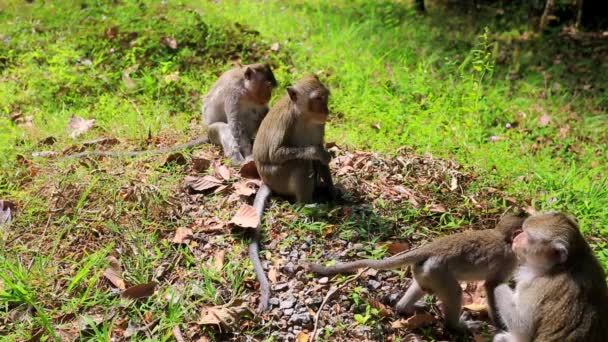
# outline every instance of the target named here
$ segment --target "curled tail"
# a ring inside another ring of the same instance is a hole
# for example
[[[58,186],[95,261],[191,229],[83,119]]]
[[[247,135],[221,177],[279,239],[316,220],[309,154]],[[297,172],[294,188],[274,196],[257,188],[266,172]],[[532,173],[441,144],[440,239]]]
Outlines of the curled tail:
[[[351,273],[355,272],[359,269],[368,267],[374,269],[378,269],[378,270],[395,268],[403,265],[415,263],[428,257],[418,249],[414,249],[403,253],[397,254],[388,258],[378,260],[368,259],[363,259],[350,262],[340,263],[330,266],[324,266],[320,264],[310,264],[307,266],[310,271],[322,275],[327,276],[342,273]]]
[[[261,233],[261,220],[266,202],[272,192],[266,184],[262,184],[255,197],[253,205],[260,220],[260,222],[255,230],[255,232],[250,245],[249,246],[249,257],[253,265],[256,276],[260,285],[260,302],[258,308],[259,312],[267,311],[270,294],[270,286],[259,257],[259,240]]]

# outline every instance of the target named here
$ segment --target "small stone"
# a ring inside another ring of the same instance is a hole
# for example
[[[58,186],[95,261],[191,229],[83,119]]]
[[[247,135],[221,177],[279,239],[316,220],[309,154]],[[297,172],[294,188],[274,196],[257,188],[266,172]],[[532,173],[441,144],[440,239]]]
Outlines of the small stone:
[[[294,315],[289,319],[289,323],[296,325],[306,325],[312,322],[310,313],[305,312],[307,313],[302,313]]]
[[[296,302],[296,298],[292,296],[290,296],[290,297],[284,300],[280,303],[280,309],[288,309],[292,308],[295,304]]]
[[[283,268],[285,272],[289,274],[293,274],[295,271],[295,265],[291,262],[287,263]]]
[[[286,319],[281,319],[278,324],[282,329],[285,329],[288,325],[288,323]]]
[[[329,278],[327,277],[323,277],[319,279],[318,278],[318,283],[321,284],[327,284],[329,280]]]
[[[291,316],[294,312],[294,309],[285,309],[284,311],[283,309],[283,314],[287,316]]]
[[[396,303],[400,298],[400,294],[398,293],[394,293],[390,294],[388,299],[390,304],[392,305],[396,304]]]
[[[300,247],[301,250],[306,250],[308,249],[308,245],[307,243],[303,243]]]
[[[269,304],[275,306],[279,305],[280,301],[279,298],[274,297],[270,299],[269,300]]]
[[[372,279],[368,281],[368,285],[372,288],[374,289],[378,289],[381,285],[381,283],[375,280]]]
[[[289,285],[286,283],[279,283],[274,285],[274,290],[277,291],[283,291],[289,288]]]

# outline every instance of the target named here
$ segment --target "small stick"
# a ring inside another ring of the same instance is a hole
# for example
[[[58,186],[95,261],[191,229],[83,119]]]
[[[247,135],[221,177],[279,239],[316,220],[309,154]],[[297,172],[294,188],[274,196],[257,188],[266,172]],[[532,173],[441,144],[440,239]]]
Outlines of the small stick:
[[[317,334],[319,317],[321,312],[323,308],[333,294],[334,294],[338,291],[357,279],[365,272],[371,268],[367,267],[359,271],[355,276],[348,280],[343,283],[339,286],[329,290],[316,313],[314,320],[314,327],[310,342],[314,342]]]

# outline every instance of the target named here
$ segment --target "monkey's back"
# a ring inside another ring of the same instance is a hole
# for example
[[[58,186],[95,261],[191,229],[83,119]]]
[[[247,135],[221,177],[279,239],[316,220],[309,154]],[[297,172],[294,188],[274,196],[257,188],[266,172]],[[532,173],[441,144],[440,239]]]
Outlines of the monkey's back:
[[[535,287],[536,293],[543,293],[538,301],[539,312],[539,320],[534,341],[568,341],[593,342],[608,341],[608,295],[603,270],[595,258],[582,258],[572,272],[563,272],[552,277],[544,277],[534,280],[531,286]]]
[[[224,107],[224,95],[243,87],[243,71],[241,67],[236,67],[225,72],[216,80],[203,98],[202,111],[203,122],[206,126],[216,122],[227,122],[227,119]]]

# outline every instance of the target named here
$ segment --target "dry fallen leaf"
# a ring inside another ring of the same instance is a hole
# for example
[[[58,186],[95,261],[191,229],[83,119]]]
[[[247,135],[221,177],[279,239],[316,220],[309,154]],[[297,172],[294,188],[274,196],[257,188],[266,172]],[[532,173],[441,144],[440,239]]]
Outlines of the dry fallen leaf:
[[[215,172],[215,173],[225,180],[229,180],[231,176],[230,170],[224,165],[217,163],[216,162],[214,166]]]
[[[240,175],[245,178],[255,179],[259,179],[260,177],[256,166],[254,161],[252,160],[251,160],[246,163],[242,165],[240,171]]]
[[[387,251],[389,255],[394,255],[408,250],[412,247],[409,243],[405,242],[397,242],[393,243],[389,243],[384,245],[387,247]]]
[[[255,187],[256,183],[255,183],[250,180],[244,180],[233,184],[234,189],[237,194],[243,196],[248,197],[256,193],[258,191]]]
[[[379,316],[384,318],[391,317],[394,315],[393,311],[389,308],[374,298],[369,298],[368,301],[371,306],[371,307],[376,308],[379,312]]]
[[[225,250],[220,250],[215,252],[213,259],[213,268],[218,272],[222,270],[224,263],[225,254]]]
[[[72,115],[69,122],[68,127],[69,132],[70,130],[70,137],[75,138],[91,129],[94,125],[95,119],[86,120],[80,117],[74,116]]]
[[[270,50],[275,52],[279,51],[280,47],[280,44],[277,42],[276,42],[272,44],[271,43]]]
[[[185,182],[186,186],[195,191],[201,192],[219,187],[224,182],[212,176],[205,176],[201,177],[197,176],[185,176]]]
[[[309,340],[309,335],[306,333],[302,331],[298,333],[297,338],[297,342],[308,342]]]
[[[130,74],[138,70],[139,65],[135,65],[130,67],[124,70],[122,74],[122,80],[125,85],[126,88],[131,89],[136,87],[137,86],[135,82],[131,77]]]
[[[110,263],[110,267],[106,268],[103,273],[104,277],[105,277],[116,287],[121,290],[127,289],[125,283],[120,274],[121,272],[121,268],[119,263],[117,259],[113,256],[108,256],[106,260]]]
[[[268,277],[271,282],[273,284],[277,282],[277,272],[275,267],[271,266],[269,269],[268,273]]]
[[[549,115],[545,114],[543,114],[538,120],[538,124],[540,127],[544,127],[548,125],[549,125],[550,121],[551,121],[551,117]]]
[[[97,139],[89,141],[83,142],[82,145],[88,147],[102,146],[107,147],[115,145],[119,143],[118,139],[114,138],[99,138],[101,139]],[[52,138],[54,137],[50,137],[48,138]]]
[[[447,211],[447,209],[441,204],[432,204],[430,210],[431,212],[442,213],[446,213]]]
[[[203,157],[192,157],[192,166],[193,170],[200,173],[206,171],[211,165],[211,160],[207,158]]]
[[[160,45],[163,47],[168,47],[174,50],[177,49],[177,42],[174,37],[166,36],[164,37],[162,37],[161,40]]]
[[[390,324],[393,329],[415,329],[420,327],[427,326],[436,322],[436,318],[429,314],[424,313],[422,314],[416,314],[406,319],[400,319],[395,321]]]
[[[370,126],[376,131],[379,132],[381,129],[381,127],[379,123],[375,123]]]
[[[181,227],[180,227],[176,230],[174,238],[172,239],[172,243],[180,244],[187,243],[190,237],[192,237],[193,233],[192,229]]]
[[[215,325],[225,327],[236,327],[241,320],[241,317],[251,312],[246,302],[244,302],[237,306],[230,306],[229,304],[218,306],[206,307],[201,310],[201,317],[198,324],[203,325]]]
[[[109,27],[105,32],[105,34],[106,38],[111,39],[113,39],[117,37],[119,31],[118,27]]]
[[[488,308],[487,304],[479,303],[471,303],[473,304],[463,305],[463,308],[467,309],[474,312],[486,312]]]
[[[253,206],[245,204],[243,204],[229,222],[230,223],[238,226],[244,228],[255,228],[259,225],[260,219]]]
[[[148,297],[154,294],[157,283],[153,281],[153,282],[142,284],[140,284],[130,287],[122,292],[122,296],[126,298],[136,299],[141,298]]]

